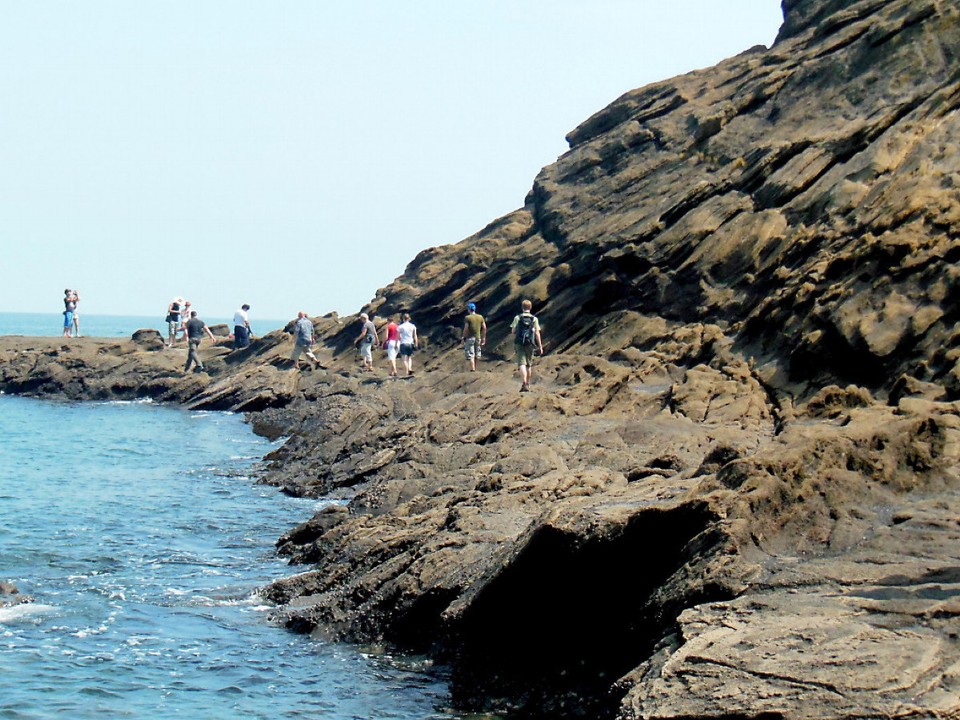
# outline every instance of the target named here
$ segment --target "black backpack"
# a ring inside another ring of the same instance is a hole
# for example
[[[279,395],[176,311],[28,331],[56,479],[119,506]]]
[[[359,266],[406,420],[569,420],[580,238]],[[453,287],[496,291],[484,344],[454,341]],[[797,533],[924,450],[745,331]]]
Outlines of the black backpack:
[[[525,346],[535,344],[535,333],[534,329],[535,317],[532,315],[520,315],[516,330],[516,343]]]

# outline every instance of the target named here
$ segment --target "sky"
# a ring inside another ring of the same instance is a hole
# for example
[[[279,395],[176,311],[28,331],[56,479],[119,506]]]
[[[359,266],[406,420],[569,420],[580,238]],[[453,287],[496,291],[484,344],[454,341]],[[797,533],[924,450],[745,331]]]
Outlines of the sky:
[[[782,20],[779,0],[369,0],[362,2],[315,0],[0,0],[0,312],[61,312],[64,288],[79,289],[85,314],[164,315],[173,296],[185,296],[212,316],[227,317],[243,302],[256,318],[287,319],[304,309],[311,315],[357,312],[426,248],[457,242],[522,205],[538,171],[568,150],[564,135],[628,90],[714,64],[751,47],[772,44]]]

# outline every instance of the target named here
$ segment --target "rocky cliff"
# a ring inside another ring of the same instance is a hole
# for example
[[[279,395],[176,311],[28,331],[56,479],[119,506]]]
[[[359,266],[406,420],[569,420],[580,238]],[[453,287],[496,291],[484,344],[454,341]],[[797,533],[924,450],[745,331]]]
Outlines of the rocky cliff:
[[[955,332],[960,294],[960,8],[944,0],[784,0],[785,23],[773,48],[755,48],[716,66],[628,93],[569,133],[570,151],[538,175],[523,207],[456,245],[423,251],[366,309],[381,316],[408,310],[429,341],[410,379],[358,372],[350,350],[358,326],[333,316],[316,320],[324,369],[298,375],[284,364],[291,340],[278,330],[243,351],[208,350],[210,375],[178,376],[179,354],[149,344],[19,340],[0,345],[0,386],[10,391],[81,398],[145,395],[195,406],[246,411],[258,432],[290,439],[267,459],[263,478],[292,493],[331,497],[331,505],[278,541],[299,572],[265,591],[278,605],[276,620],[294,629],[353,640],[384,640],[449,662],[455,704],[527,717],[740,718],[960,717],[960,334]],[[507,327],[522,297],[532,299],[549,344],[530,394],[518,394]],[[480,372],[466,372],[458,343],[465,302],[476,301],[490,324],[490,340]]]

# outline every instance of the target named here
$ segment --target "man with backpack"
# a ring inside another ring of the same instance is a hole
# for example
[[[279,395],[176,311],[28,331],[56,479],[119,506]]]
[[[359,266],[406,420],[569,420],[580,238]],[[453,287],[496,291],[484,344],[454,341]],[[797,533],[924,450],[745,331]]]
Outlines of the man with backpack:
[[[537,317],[532,314],[532,302],[528,300],[523,300],[521,305],[522,313],[516,316],[511,324],[511,330],[514,335],[516,358],[522,381],[520,391],[525,392],[529,391],[532,378],[532,362],[536,350],[543,355],[543,346],[539,322]]]

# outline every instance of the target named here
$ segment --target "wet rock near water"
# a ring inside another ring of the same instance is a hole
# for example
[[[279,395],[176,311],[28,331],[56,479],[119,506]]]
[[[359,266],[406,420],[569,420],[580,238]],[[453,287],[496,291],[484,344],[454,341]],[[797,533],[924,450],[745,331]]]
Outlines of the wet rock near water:
[[[12,583],[4,581],[0,581],[0,607],[7,607],[34,602],[31,596],[21,594],[17,587]]]
[[[960,9],[942,0],[784,0],[785,23],[773,48],[755,48],[710,68],[629,92],[569,133],[570,151],[539,173],[522,207],[455,245],[424,250],[363,309],[378,318],[408,310],[430,343],[416,355],[414,377],[389,378],[380,354],[376,373],[360,372],[353,352],[357,318],[316,317],[320,367],[298,373],[291,368],[289,324],[236,352],[227,341],[201,346],[206,373],[184,375],[185,346],[158,350],[154,335],[125,341],[0,338],[0,390],[73,399],[150,397],[191,407],[245,412],[256,432],[285,442],[264,459],[261,478],[286,493],[328,499],[322,510],[277,540],[294,573],[264,589],[285,627],[338,639],[386,642],[449,662],[453,702],[464,709],[556,718],[848,718],[960,716],[960,524],[960,335],[956,334],[960,221]],[[531,298],[544,329],[548,353],[535,361],[533,392],[519,394],[508,327],[522,298]],[[468,372],[459,343],[467,301],[477,302],[491,329],[479,372]]]

